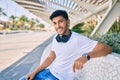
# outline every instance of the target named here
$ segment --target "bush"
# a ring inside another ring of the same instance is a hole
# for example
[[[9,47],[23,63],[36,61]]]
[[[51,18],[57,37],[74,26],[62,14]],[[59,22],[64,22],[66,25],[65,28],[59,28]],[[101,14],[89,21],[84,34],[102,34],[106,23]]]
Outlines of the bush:
[[[37,25],[39,26],[37,27],[44,28],[45,26],[45,25],[41,23]]]
[[[120,31],[120,20],[116,20],[108,32],[109,33],[115,33],[113,32],[119,33]]]
[[[88,36],[90,35],[94,28],[95,27],[91,25],[87,28],[86,28],[84,33],[83,34],[83,35]]]
[[[82,27],[83,25],[84,27],[84,22],[83,22],[81,23],[80,23],[76,25],[72,28],[72,31],[79,33],[84,33],[85,31],[81,29]]]
[[[112,47],[113,51],[114,52],[120,54],[120,32],[118,33],[111,33],[103,35],[98,37],[94,37],[93,39],[97,40],[97,41],[105,43]]]

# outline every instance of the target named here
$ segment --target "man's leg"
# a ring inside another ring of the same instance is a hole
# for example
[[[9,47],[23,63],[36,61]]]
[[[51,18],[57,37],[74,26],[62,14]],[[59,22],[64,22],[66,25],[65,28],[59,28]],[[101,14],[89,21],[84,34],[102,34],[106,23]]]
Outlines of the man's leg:
[[[49,70],[50,69],[45,69],[41,71],[37,74],[36,75],[33,80],[59,80],[54,76],[53,76]],[[26,76],[22,76],[24,77],[20,78],[20,80],[26,80]]]
[[[35,80],[59,80],[54,76],[53,76],[49,70],[50,69],[45,69],[43,70],[36,75],[34,79]]]

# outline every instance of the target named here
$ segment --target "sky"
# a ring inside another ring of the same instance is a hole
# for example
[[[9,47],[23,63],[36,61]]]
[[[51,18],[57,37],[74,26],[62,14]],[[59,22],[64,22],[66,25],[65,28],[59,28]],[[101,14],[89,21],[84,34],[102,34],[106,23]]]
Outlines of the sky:
[[[6,20],[4,21],[8,20],[11,15],[14,15],[20,17],[18,16],[24,15],[28,17],[29,19],[34,18],[36,19],[37,17],[40,21],[41,22],[45,24],[45,25],[49,25],[41,19],[31,13],[26,9],[14,2],[15,1],[9,0],[0,0],[0,7],[4,9],[4,11],[7,15],[8,17],[2,15],[1,17],[0,15],[0,20]]]

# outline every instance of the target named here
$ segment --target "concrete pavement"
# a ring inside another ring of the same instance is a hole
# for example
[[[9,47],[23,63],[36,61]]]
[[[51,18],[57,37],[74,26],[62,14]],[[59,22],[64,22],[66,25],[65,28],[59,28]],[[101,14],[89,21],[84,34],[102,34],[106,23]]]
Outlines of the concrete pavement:
[[[31,51],[37,46],[41,44],[51,36],[55,33],[54,32],[46,31],[43,31],[39,32],[34,32],[20,33],[12,34],[0,35],[0,71],[4,70],[6,68],[14,63],[22,57],[24,56]]]
[[[55,32],[50,32],[42,31],[40,32],[34,32],[24,33],[10,34],[4,35],[0,35],[0,70],[1,68],[0,76],[0,80],[17,80],[22,76],[33,70],[33,69],[39,65],[41,56],[44,49],[52,40],[52,37],[51,37],[54,33]]]

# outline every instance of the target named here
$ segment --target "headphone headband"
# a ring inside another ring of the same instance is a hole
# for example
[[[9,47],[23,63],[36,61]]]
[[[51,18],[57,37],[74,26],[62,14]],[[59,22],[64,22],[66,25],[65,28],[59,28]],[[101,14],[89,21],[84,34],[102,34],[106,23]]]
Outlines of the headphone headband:
[[[70,38],[72,33],[71,30],[69,35],[64,35],[60,36],[59,33],[56,37],[57,42],[61,42],[66,43]]]

